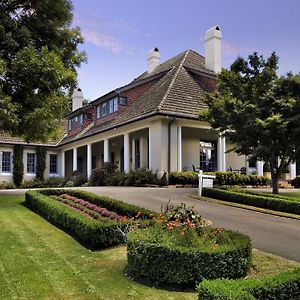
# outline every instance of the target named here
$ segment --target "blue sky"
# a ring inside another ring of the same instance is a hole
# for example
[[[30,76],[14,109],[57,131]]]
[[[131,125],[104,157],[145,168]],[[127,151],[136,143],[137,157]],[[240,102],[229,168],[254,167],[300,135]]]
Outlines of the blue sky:
[[[215,25],[220,25],[223,34],[222,45],[222,67],[228,67],[238,55],[245,57],[255,51],[266,56],[270,55],[273,50],[279,55],[279,73],[284,74],[291,70],[296,73],[300,72],[300,1],[296,0],[213,0],[154,0],[150,1],[136,0],[108,0],[73,0],[74,10],[74,18],[73,25],[79,26],[85,39],[85,44],[79,48],[87,52],[88,64],[83,64],[78,70],[79,85],[87,99],[92,100],[120,86],[127,84],[147,68],[146,54],[151,48],[159,47],[162,62],[187,49],[192,49],[204,55],[203,38],[204,32],[209,28]]]

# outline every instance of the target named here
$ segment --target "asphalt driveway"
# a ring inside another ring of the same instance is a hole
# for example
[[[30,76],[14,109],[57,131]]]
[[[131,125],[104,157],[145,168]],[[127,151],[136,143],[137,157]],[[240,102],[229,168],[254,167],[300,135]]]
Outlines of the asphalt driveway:
[[[173,204],[179,204],[183,202],[196,208],[202,216],[211,220],[215,226],[221,226],[225,228],[239,231],[250,236],[253,243],[253,247],[300,262],[300,221],[298,220],[275,216],[223,205],[189,198],[188,199],[187,194],[198,191],[195,189],[145,188],[131,187],[86,187],[81,189],[89,191],[100,195],[104,195],[153,210],[160,211],[161,206],[165,204],[170,199]],[[15,190],[10,191],[0,191],[0,193],[9,193],[16,194]],[[24,190],[19,190],[18,193],[24,193]]]

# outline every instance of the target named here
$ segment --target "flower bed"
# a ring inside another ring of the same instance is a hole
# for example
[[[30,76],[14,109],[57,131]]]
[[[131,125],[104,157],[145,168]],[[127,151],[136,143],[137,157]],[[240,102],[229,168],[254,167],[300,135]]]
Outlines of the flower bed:
[[[156,225],[147,228],[139,229],[127,233],[128,263],[126,270],[127,274],[137,280],[160,285],[171,285],[180,288],[188,286],[193,286],[205,279],[228,278],[238,278],[246,275],[251,265],[251,241],[249,237],[238,233],[218,228],[206,227],[210,223],[192,211],[183,205],[175,209],[173,208],[166,213],[161,214]]]
[[[93,194],[80,191],[70,190],[54,190],[27,191],[25,199],[25,205],[58,227],[67,232],[77,240],[88,248],[95,249],[103,248],[122,243],[126,240],[124,234],[127,230],[134,222],[133,218],[138,218],[139,222],[143,223],[152,218],[152,212],[148,210],[116,200],[106,197],[97,196]],[[72,209],[70,209],[69,205],[93,217],[92,219],[87,217]],[[61,199],[58,201],[52,200],[53,195],[57,197],[56,200]],[[101,212],[105,211],[105,217]]]

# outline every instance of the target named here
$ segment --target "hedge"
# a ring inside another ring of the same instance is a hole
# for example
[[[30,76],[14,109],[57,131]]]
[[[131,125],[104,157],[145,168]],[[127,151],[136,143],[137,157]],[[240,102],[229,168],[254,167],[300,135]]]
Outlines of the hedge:
[[[25,199],[25,205],[37,213],[56,226],[67,232],[79,242],[88,248],[93,249],[98,249],[124,243],[125,237],[123,233],[129,224],[128,222],[118,222],[111,220],[96,220],[87,218],[76,211],[74,211],[61,203],[49,198],[48,195],[59,195],[63,193],[67,193],[73,196],[79,197],[88,201],[94,204],[101,205],[120,214],[125,215],[134,216],[141,210],[141,218],[149,218],[150,211],[106,197],[101,197],[87,192],[66,190],[48,190],[30,191],[26,192]]]
[[[252,300],[257,299],[261,300],[274,299],[300,299],[300,267],[292,271],[283,272],[277,275],[276,275],[262,279],[245,280],[247,279],[231,280],[220,279],[211,281],[205,280],[201,282],[197,288],[199,300],[241,300],[239,299],[248,300]]]
[[[300,202],[295,199],[289,199],[277,198],[260,195],[256,195],[252,194],[233,191],[224,189],[214,188],[203,188],[202,193],[203,196],[230,202],[239,203],[253,206],[272,210],[290,213],[295,214],[300,214]]]
[[[246,275],[251,265],[251,252],[252,248],[250,238],[237,232],[227,231],[230,235],[230,243],[224,247],[220,246],[204,250],[200,248],[196,249],[189,247],[189,249],[176,246],[164,245],[164,244],[151,241],[151,231],[154,227],[150,227],[146,229],[138,229],[127,234],[127,250],[128,264],[126,268],[126,273],[131,277],[139,281],[145,281],[149,283],[155,283],[159,285],[171,285],[179,288],[190,287],[195,287],[195,285],[204,279],[229,278],[238,278]],[[141,233],[144,238],[139,238]]]
[[[254,175],[245,175],[237,173],[229,172],[210,172],[204,174],[215,175],[216,177],[214,183],[217,185],[227,185],[232,186],[237,185],[246,186],[244,185],[258,186],[262,186],[267,184],[267,177]],[[169,176],[169,184],[187,184],[198,185],[198,173],[194,172],[171,172]]]
[[[291,181],[292,186],[294,186],[294,188],[300,188],[300,176],[298,176]]]

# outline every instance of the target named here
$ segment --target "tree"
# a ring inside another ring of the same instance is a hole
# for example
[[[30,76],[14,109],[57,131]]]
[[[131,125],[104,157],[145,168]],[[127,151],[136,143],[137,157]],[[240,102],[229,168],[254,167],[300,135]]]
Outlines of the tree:
[[[85,54],[77,49],[78,45],[84,43],[79,28],[71,28],[72,16],[72,3],[68,0],[39,0],[1,0],[0,5],[0,124],[0,130],[4,130],[13,135],[22,137],[27,141],[40,141],[44,142],[50,138],[58,135],[62,119],[69,107],[70,94],[76,85],[76,69],[85,59]]]
[[[278,58],[274,52],[267,60],[255,53],[249,56],[248,60],[238,57],[228,70],[222,70],[218,76],[218,90],[207,95],[203,100],[209,107],[200,113],[200,119],[209,121],[213,128],[217,128],[235,144],[234,150],[237,154],[249,156],[257,160],[262,160],[270,165],[271,174],[273,183],[273,193],[278,193],[278,183],[283,170],[300,155],[300,145],[299,141],[300,131],[300,75],[288,74],[282,77],[277,76]]]

